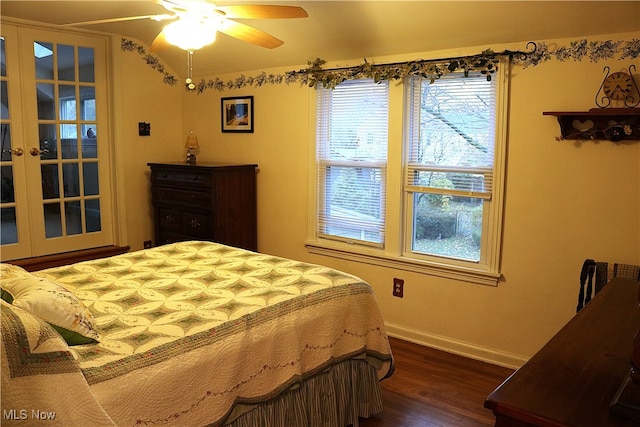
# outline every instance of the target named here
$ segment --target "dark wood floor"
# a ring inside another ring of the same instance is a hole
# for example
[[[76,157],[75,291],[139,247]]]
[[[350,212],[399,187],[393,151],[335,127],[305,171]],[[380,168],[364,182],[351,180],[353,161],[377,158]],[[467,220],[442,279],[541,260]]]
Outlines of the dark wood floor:
[[[491,411],[483,407],[485,398],[512,373],[512,369],[497,366],[396,339],[391,338],[391,347],[394,355],[396,366],[394,374],[381,382],[384,409],[383,413],[360,421],[360,427],[378,427],[467,426],[493,426],[494,418]]]

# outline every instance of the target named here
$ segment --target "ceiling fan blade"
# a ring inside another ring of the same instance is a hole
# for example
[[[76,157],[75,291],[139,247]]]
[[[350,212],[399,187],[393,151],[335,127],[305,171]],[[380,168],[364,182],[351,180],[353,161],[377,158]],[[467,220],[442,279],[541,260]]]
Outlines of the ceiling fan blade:
[[[216,6],[206,0],[154,0],[154,3],[158,4],[162,6],[166,9],[171,12],[178,13],[185,13],[191,10],[198,10],[203,7],[214,8]]]
[[[163,14],[155,14],[153,15],[132,16],[128,17],[112,18],[98,20],[78,22],[72,23],[62,24],[59,26],[77,26],[92,25],[108,23],[130,21],[134,20],[151,19],[158,21],[168,19],[172,19],[176,17],[175,15]]]
[[[216,8],[224,13],[226,18],[257,19],[272,19],[295,18],[301,18],[308,17],[307,13],[303,8],[295,6],[258,5],[233,5],[229,6],[219,6]]]
[[[163,30],[156,36],[152,43],[150,48],[150,52],[155,52],[162,51],[167,49],[172,45],[166,40],[166,36],[164,30]]]
[[[227,20],[225,18],[223,25],[218,31],[238,39],[263,47],[271,49],[275,48],[283,44],[283,41],[267,33],[247,25],[238,22]]]

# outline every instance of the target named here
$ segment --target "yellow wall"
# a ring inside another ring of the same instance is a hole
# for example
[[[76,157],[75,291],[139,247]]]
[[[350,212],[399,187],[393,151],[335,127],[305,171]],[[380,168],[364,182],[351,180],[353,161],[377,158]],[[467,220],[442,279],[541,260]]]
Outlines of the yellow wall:
[[[162,75],[148,66],[137,52],[122,52],[120,48],[121,37],[115,37],[113,41],[114,57],[114,102],[116,112],[114,116],[114,124],[116,168],[114,172],[118,177],[117,200],[124,203],[117,207],[126,210],[125,219],[120,225],[122,231],[120,244],[128,244],[134,249],[141,249],[145,240],[153,240],[153,213],[151,203],[149,162],[160,162],[181,161],[184,151],[183,146],[185,136],[182,130],[182,113],[184,88],[182,84],[171,86],[162,83]],[[138,136],[138,122],[151,123],[151,136]]]
[[[191,128],[197,133],[201,147],[199,161],[245,162],[258,163],[258,244],[262,252],[328,265],[359,275],[373,286],[391,335],[506,365],[517,366],[536,352],[575,313],[579,270],[585,258],[640,264],[640,143],[556,141],[560,129],[554,117],[541,115],[543,111],[583,111],[594,107],[594,97],[603,77],[603,65],[625,70],[632,61],[560,62],[554,60],[532,68],[512,67],[502,265],[503,280],[498,287],[482,286],[310,254],[304,248],[308,227],[309,158],[315,132],[309,127],[313,114],[313,95],[309,88],[283,84],[221,92],[210,89],[199,95],[162,84],[161,75],[149,68],[133,53],[121,53],[120,65],[126,122],[124,154],[128,242],[135,250],[152,237],[146,161],[181,161],[183,156],[181,142]],[[255,109],[255,134],[230,134],[220,132],[220,97],[254,95]],[[486,46],[448,52],[432,52],[392,58],[373,58],[378,62],[477,53]],[[391,297],[392,278],[400,275],[405,281],[404,299]],[[152,122],[152,137],[137,137],[137,121]],[[628,40],[640,38],[640,33],[603,36],[599,39]],[[496,50],[525,48],[526,42],[490,47]],[[396,99],[390,108],[400,111],[401,103]],[[571,40],[547,41],[567,46]],[[295,64],[286,70],[303,68]],[[258,74],[247,70],[244,75]],[[227,78],[236,76],[205,76]]]

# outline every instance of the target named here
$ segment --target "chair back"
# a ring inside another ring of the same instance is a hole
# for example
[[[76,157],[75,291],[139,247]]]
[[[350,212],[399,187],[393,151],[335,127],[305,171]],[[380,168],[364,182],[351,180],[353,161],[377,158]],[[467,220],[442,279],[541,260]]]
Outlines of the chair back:
[[[579,312],[612,278],[622,278],[640,281],[640,266],[627,264],[601,262],[597,262],[592,259],[586,259],[583,264],[580,275],[580,287],[576,312]],[[594,276],[595,278],[595,288],[594,285]]]

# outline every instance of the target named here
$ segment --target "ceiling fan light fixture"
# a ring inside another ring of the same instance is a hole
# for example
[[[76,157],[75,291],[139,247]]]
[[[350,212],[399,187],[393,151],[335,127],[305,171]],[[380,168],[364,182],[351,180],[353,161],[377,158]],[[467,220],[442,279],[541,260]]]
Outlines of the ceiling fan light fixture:
[[[164,32],[167,42],[184,50],[191,51],[197,50],[214,42],[219,24],[213,19],[184,16],[179,19],[169,24],[164,28]]]

